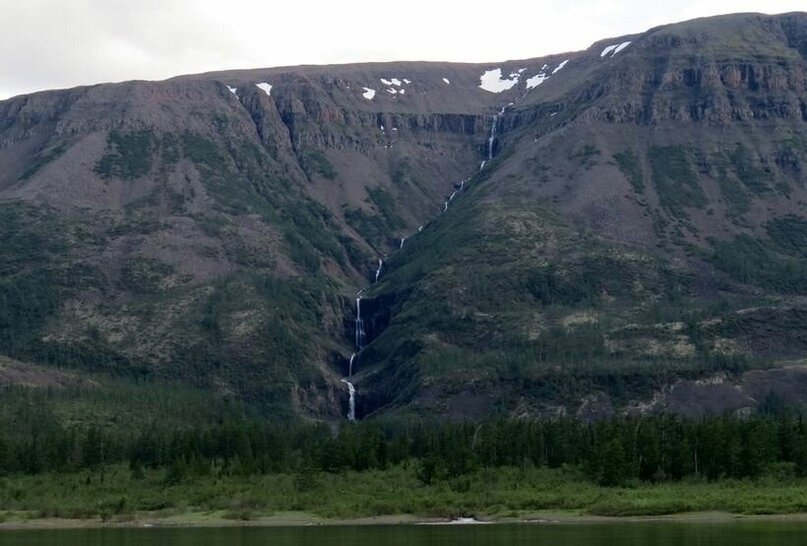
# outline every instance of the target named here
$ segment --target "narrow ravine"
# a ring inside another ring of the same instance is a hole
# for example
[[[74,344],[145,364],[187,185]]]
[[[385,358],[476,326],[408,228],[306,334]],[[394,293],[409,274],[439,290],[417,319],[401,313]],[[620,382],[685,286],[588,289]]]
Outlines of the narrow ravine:
[[[355,302],[355,352],[350,355],[348,367],[348,376],[340,380],[348,387],[349,397],[349,407],[347,415],[347,419],[352,422],[356,420],[356,411],[357,389],[352,381],[354,366],[359,360],[366,336],[364,321],[361,314],[361,304],[364,288],[357,292]],[[508,107],[513,105],[512,101],[507,105],[503,106],[499,112],[491,117],[491,127],[487,142],[487,152],[486,159],[482,161],[479,167],[479,171],[483,171],[488,162],[493,160],[499,120]],[[470,176],[454,185],[454,191],[445,199],[441,212],[447,212],[451,202],[466,190],[467,185],[471,180]],[[384,258],[378,258],[377,268],[374,273],[372,283],[377,284],[382,274],[384,266]],[[402,250],[409,238],[401,237],[398,250]],[[422,232],[425,226],[421,224],[415,234]]]

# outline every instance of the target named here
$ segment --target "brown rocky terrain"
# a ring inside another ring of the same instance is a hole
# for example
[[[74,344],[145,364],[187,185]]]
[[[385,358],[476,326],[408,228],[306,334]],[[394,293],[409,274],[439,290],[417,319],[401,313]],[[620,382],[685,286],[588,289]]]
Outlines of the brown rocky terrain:
[[[355,292],[370,285],[379,258],[386,259],[379,281],[364,297],[367,344],[356,365],[359,416],[383,411],[430,412],[460,417],[498,413],[524,415],[646,407],[665,394],[664,408],[686,414],[748,408],[716,393],[711,404],[675,395],[719,373],[759,404],[766,388],[800,404],[775,371],[806,355],[804,308],[807,230],[807,14],[773,16],[746,14],[690,21],[595,43],[585,51],[500,63],[394,63],[276,68],[184,76],[160,82],[129,82],[31,94],[0,102],[0,268],[0,353],[25,361],[95,372],[178,380],[251,402],[275,414],[336,418],[345,411],[348,396],[341,381],[354,345]]]

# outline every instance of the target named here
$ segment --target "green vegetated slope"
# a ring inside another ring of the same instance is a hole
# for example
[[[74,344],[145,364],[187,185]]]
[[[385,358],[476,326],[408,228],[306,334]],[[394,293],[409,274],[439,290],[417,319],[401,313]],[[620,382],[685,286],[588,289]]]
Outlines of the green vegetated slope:
[[[3,353],[19,359],[129,377],[180,379],[187,384],[234,393],[291,416],[289,393],[296,384],[325,384],[317,363],[335,344],[325,328],[329,321],[322,316],[341,307],[337,281],[319,272],[323,262],[349,270],[349,243],[339,240],[330,214],[267,166],[268,159],[255,147],[224,139],[224,144],[192,133],[180,134],[150,132],[110,133],[105,152],[94,168],[107,185],[150,175],[155,184],[148,193],[117,210],[63,212],[14,200],[3,204],[5,274],[3,280]],[[169,181],[167,174],[181,163],[198,178],[199,185]],[[197,192],[202,193],[214,206],[199,207]]]
[[[712,163],[696,163],[694,147],[649,145],[613,153],[607,147],[585,175],[587,184],[621,184],[611,211],[551,197],[535,197],[546,183],[530,175],[500,175],[520,154],[514,153],[489,175],[478,176],[452,208],[390,261],[390,270],[374,296],[390,307],[391,325],[369,348],[366,361],[384,363],[372,376],[381,391],[396,392],[393,404],[409,401],[424,409],[458,415],[470,412],[551,412],[582,409],[588,396],[605,394],[600,412],[653,398],[653,393],[676,379],[695,379],[724,370],[736,374],[755,367],[771,367],[803,357],[805,344],[802,272],[806,263],[797,249],[802,227],[799,199],[804,190],[801,179],[777,173],[764,179],[789,188],[784,196],[773,188],[748,200],[758,206],[765,202],[769,209],[756,215],[732,216],[723,197],[715,196],[720,180],[709,175]],[[609,233],[603,233],[590,224],[600,222]],[[632,216],[636,224],[618,225]],[[622,215],[609,225],[612,212]]]
[[[368,284],[378,257],[387,256],[381,282],[366,293],[364,317],[370,337],[355,367],[360,416],[389,411],[468,417],[492,415],[599,417],[622,411],[722,412],[751,406],[789,381],[748,375],[748,370],[789,367],[789,374],[807,353],[804,319],[807,155],[807,21],[802,13],[782,16],[737,15],[669,25],[634,36],[599,42],[584,52],[490,65],[407,63],[229,72],[38,94],[0,102],[0,223],[0,353],[20,360],[130,381],[176,381],[218,399],[244,400],[265,415],[338,419],[345,411],[348,393],[340,381],[353,348],[354,293]],[[479,76],[493,67],[523,77],[510,91],[495,95],[479,88]],[[704,380],[743,384],[744,399],[725,401],[723,391],[681,395],[705,385]],[[514,102],[498,119],[495,158],[479,173],[494,113]],[[443,214],[441,205],[459,181],[476,173]],[[524,79],[542,72],[551,74],[540,86],[527,90]],[[628,40],[632,43],[615,55],[600,55],[606,46]],[[378,91],[372,100],[362,95],[365,86]],[[255,86],[271,81],[271,94]],[[707,409],[696,399],[715,400]]]
[[[484,139],[483,117],[474,113],[493,100],[479,88],[461,100],[425,108],[410,86],[411,102],[380,96],[374,104],[362,96],[360,82],[379,86],[389,70],[402,70],[422,87],[444,85],[436,73],[462,80],[462,71],[479,70],[442,63],[433,67],[410,63],[367,68],[346,67],[338,82],[329,68],[312,69],[309,79],[300,80],[293,69],[202,76],[156,83],[134,82],[19,97],[2,103],[2,181],[3,275],[0,296],[0,353],[27,362],[133,379],[177,381],[210,392],[212,396],[246,400],[266,415],[284,418],[306,416],[335,419],[343,413],[347,393],[339,380],[352,347],[349,316],[353,294],[372,273],[377,257],[397,245],[399,238],[430,217],[459,164],[476,155],[477,139]],[[271,96],[254,84],[267,78],[277,87]]]
[[[805,87],[797,75],[805,73],[804,34],[771,33],[771,20],[735,17],[693,22],[652,31],[627,48],[622,59],[603,59],[601,67],[587,69],[601,78],[584,85],[600,94],[547,87],[548,106],[537,92],[501,120],[513,130],[500,137],[497,162],[471,181],[469,191],[390,263],[390,271],[372,295],[390,312],[380,320],[390,325],[367,350],[367,411],[405,407],[402,411],[435,412],[454,417],[495,413],[544,416],[571,413],[587,418],[619,411],[648,411],[657,406],[637,403],[655,401],[672,382],[719,376],[719,381],[739,381],[745,370],[791,365],[805,356],[804,257],[799,249],[805,209]],[[764,35],[753,47],[726,39],[726,24],[735,32]],[[682,394],[680,409],[700,404]],[[570,120],[562,128],[555,127],[561,115]]]

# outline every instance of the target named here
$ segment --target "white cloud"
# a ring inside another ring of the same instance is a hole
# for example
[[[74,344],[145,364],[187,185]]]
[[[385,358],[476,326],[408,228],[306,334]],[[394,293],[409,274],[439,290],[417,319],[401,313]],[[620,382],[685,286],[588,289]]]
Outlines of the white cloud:
[[[383,5],[371,0],[272,2],[261,0],[144,0],[136,3],[129,0],[3,0],[0,30],[0,98],[33,90],[129,79],[156,79],[202,71],[303,64],[395,60],[436,60],[490,62],[582,49],[599,39],[641,31],[653,26],[700,16],[740,11],[784,12],[804,9],[804,0],[682,0],[674,3],[658,0],[541,0],[516,5],[518,20],[540,21],[540,32],[516,32],[509,24],[491,24],[494,19],[506,20],[510,13],[486,1],[470,0],[462,4],[424,0],[409,0],[404,4]],[[389,40],[391,32],[402,39]]]

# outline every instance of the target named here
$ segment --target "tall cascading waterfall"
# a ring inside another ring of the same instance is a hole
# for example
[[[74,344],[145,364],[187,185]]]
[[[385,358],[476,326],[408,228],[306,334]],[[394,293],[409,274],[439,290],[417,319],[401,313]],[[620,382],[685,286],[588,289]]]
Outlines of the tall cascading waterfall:
[[[489,134],[487,150],[487,159],[480,164],[480,171],[484,169],[488,161],[493,159],[496,136],[499,118],[504,114],[507,107],[505,104],[497,114],[492,117],[491,129]]]
[[[356,295],[355,342],[355,352],[351,354],[348,366],[348,377],[341,380],[347,387],[349,394],[349,407],[347,415],[347,419],[352,422],[356,420],[355,408],[357,399],[355,386],[350,380],[353,375],[353,368],[363,348],[365,337],[364,322],[361,315],[361,301],[364,290],[360,290]],[[487,141],[487,158],[480,163],[479,171],[483,170],[488,162],[493,159],[499,119],[513,103],[502,107],[498,113],[492,116],[490,132]],[[465,185],[470,182],[472,178],[467,178],[454,185],[455,191],[444,201],[442,211],[446,212],[450,203],[461,193],[465,191]],[[374,274],[373,283],[378,283],[385,261],[380,257]],[[408,237],[401,237],[398,250],[403,249]],[[422,232],[426,226],[421,224],[418,228],[417,233]]]

